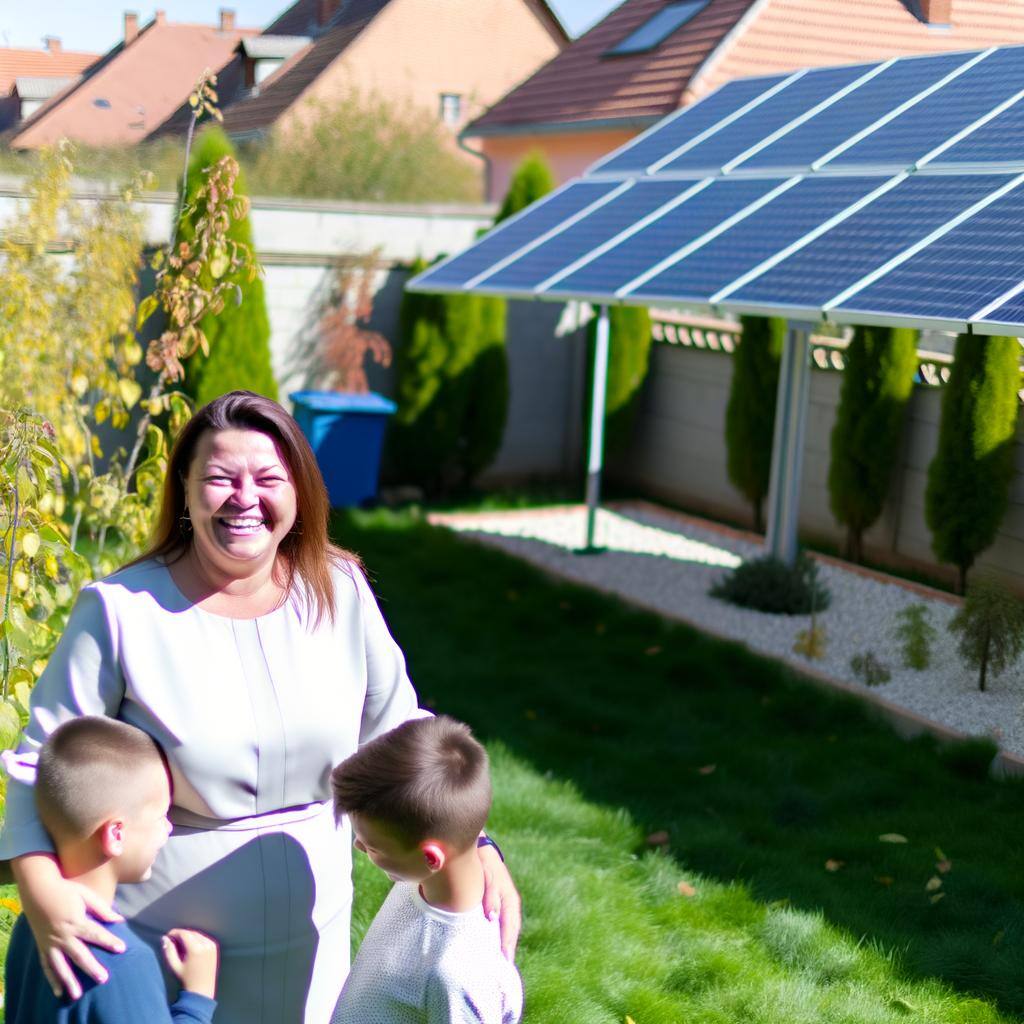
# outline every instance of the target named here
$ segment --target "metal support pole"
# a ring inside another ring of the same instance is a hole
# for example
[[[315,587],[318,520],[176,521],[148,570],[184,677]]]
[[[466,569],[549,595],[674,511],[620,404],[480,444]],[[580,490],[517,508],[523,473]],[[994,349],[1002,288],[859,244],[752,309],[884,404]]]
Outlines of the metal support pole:
[[[797,531],[804,437],[811,371],[809,340],[812,324],[791,322],[783,349],[777,395],[770,483],[766,545],[768,553],[790,565],[795,563],[798,550]]]
[[[607,306],[601,305],[597,324],[592,386],[592,401],[586,493],[587,515],[585,544],[579,553],[593,553],[600,550],[594,544],[596,514],[599,505],[601,478],[603,463],[603,441],[610,330]]]

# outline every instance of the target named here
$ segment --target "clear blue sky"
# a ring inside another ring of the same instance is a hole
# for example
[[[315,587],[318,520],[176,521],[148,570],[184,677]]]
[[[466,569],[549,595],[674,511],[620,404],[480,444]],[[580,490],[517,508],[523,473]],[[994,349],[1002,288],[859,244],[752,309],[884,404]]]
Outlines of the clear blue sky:
[[[0,45],[31,48],[40,47],[43,36],[52,35],[60,37],[65,49],[104,52],[121,38],[124,9],[137,10],[142,25],[150,20],[156,7],[165,10],[169,20],[215,23],[219,6],[234,8],[239,25],[263,26],[289,6],[290,0],[159,0],[155,3],[135,3],[129,0],[0,0]],[[577,35],[619,4],[622,0],[549,0],[571,35]]]

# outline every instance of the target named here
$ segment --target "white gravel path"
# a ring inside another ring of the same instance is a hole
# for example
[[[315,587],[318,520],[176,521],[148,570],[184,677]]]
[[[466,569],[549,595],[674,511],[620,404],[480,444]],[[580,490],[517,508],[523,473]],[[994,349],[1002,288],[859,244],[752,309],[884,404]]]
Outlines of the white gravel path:
[[[598,511],[595,543],[607,549],[602,555],[574,555],[584,536],[585,513],[579,508],[433,516],[432,520],[519,557],[566,579],[605,590],[746,644],[749,648],[825,675],[965,734],[991,736],[1005,751],[1024,756],[1024,680],[1019,663],[988,682],[988,692],[978,692],[976,673],[962,664],[947,625],[956,610],[947,600],[923,596],[900,584],[865,576],[830,563],[819,564],[819,577],[831,591],[831,606],[817,617],[827,634],[826,656],[811,662],[791,650],[798,632],[808,627],[811,617],[774,615],[739,608],[708,596],[711,583],[743,559],[762,554],[760,547],[739,537],[683,520],[645,504]],[[930,669],[920,672],[902,667],[899,643],[892,637],[896,612],[915,603],[924,603],[937,634]],[[868,688],[857,680],[850,668],[850,657],[869,650],[891,670],[892,680],[880,687]]]

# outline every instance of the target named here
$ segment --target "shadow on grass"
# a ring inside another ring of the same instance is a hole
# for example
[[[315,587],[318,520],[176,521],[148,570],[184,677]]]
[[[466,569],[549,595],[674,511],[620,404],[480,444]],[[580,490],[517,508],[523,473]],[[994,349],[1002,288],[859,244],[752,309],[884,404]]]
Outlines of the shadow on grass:
[[[482,739],[497,739],[542,770],[572,781],[587,799],[624,808],[649,832],[666,831],[669,851],[689,868],[722,881],[743,880],[757,899],[815,911],[854,936],[897,952],[908,978],[940,978],[959,991],[992,1000],[1005,1012],[1024,1016],[1024,824],[1020,812],[1024,784],[977,779],[939,752],[931,739],[903,742],[852,699],[824,694],[769,660],[579,588],[552,582],[535,569],[404,516],[365,512],[335,520],[335,536],[363,555],[386,616],[409,659],[411,674],[425,703],[469,721]],[[880,834],[906,836],[906,843],[879,842]],[[936,870],[939,859],[952,861],[947,874]],[[927,888],[932,877],[942,877],[939,892]]]

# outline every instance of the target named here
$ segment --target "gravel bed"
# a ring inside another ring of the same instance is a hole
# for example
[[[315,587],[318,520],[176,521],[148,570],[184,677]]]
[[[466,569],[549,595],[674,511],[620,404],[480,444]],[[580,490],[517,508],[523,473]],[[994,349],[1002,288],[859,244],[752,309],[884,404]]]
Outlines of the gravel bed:
[[[738,608],[707,595],[712,583],[740,561],[763,553],[758,545],[643,507],[622,506],[598,512],[595,542],[608,550],[600,555],[580,556],[573,553],[583,542],[585,513],[578,508],[437,516],[434,520],[467,536],[510,553],[569,580],[605,590],[746,644],[752,649],[816,671],[867,693],[872,693],[928,719],[967,734],[991,736],[1003,749],[1024,756],[1024,679],[1019,664],[988,680],[989,691],[978,692],[976,672],[962,664],[947,625],[957,609],[946,601],[924,597],[902,585],[871,578],[835,565],[819,563],[819,577],[831,593],[830,607],[816,617],[826,631],[825,657],[811,662],[792,650],[798,631],[808,628],[811,616],[784,616]],[[932,649],[932,666],[923,672],[904,668],[893,629],[897,611],[922,602],[937,633]],[[870,651],[891,670],[891,682],[871,689],[859,681],[849,667],[852,656]]]

